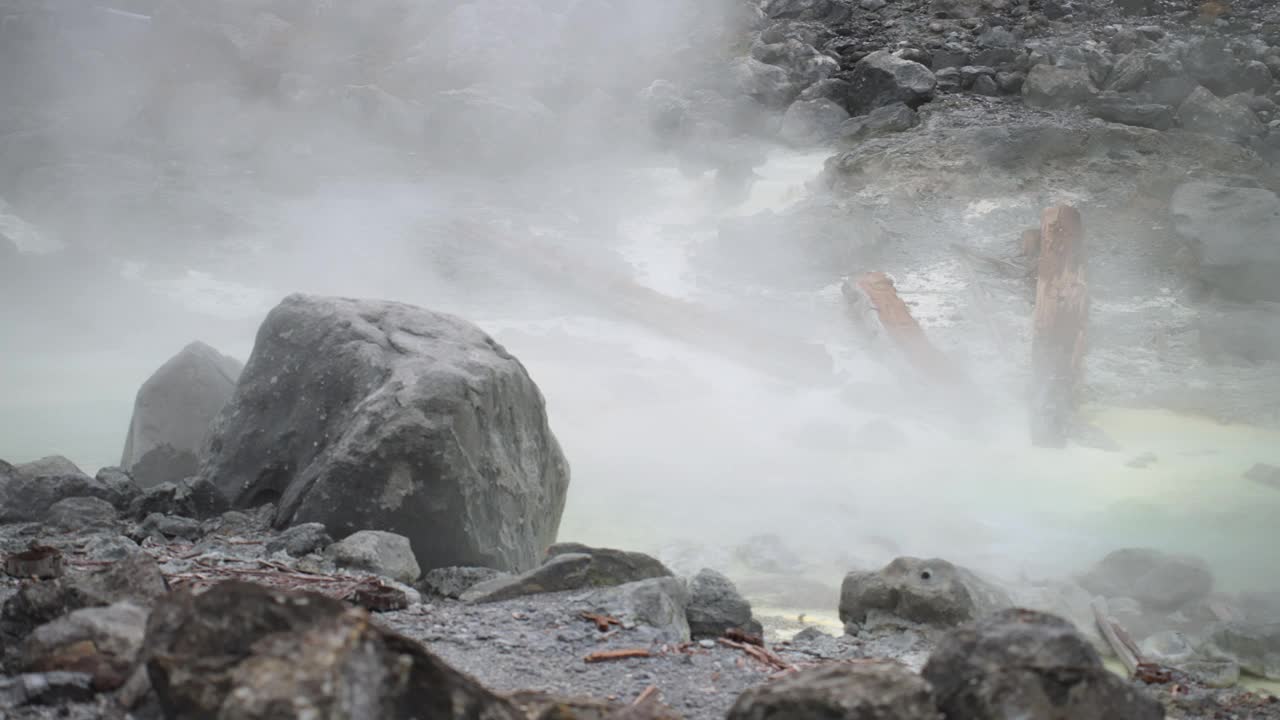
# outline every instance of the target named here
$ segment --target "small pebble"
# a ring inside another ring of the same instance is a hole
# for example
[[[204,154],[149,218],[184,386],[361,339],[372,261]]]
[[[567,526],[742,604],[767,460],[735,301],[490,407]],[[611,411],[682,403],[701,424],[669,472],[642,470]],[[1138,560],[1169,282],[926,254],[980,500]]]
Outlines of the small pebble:
[[[716,644],[713,640],[709,639],[703,639],[699,641],[699,645],[703,648],[710,649],[714,648]]]

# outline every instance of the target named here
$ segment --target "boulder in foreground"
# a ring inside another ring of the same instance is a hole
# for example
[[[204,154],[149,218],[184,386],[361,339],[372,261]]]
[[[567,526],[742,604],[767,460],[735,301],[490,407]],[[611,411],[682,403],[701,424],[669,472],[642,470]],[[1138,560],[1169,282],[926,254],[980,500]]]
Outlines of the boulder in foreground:
[[[809,720],[815,718],[827,718],[843,720],[939,720],[943,717],[937,710],[929,684],[901,664],[871,662],[863,664],[832,664],[803,671],[777,681],[760,685],[743,693],[728,713],[728,720]]]
[[[216,422],[201,475],[213,481],[238,509],[277,501],[276,526],[321,522],[336,539],[366,528],[408,536],[421,567],[480,566],[517,571],[535,566],[556,536],[569,482],[569,467],[549,427],[542,395],[520,362],[486,334],[464,320],[399,303],[290,295],[266,317],[232,402]]]

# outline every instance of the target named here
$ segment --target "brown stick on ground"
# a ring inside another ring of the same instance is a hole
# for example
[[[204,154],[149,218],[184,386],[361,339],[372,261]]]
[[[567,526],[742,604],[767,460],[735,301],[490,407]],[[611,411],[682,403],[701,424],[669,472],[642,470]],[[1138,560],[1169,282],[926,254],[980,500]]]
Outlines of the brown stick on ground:
[[[793,665],[787,662],[774,653],[764,648],[719,637],[718,642],[723,645],[741,650],[751,657],[764,664],[779,670],[791,670],[795,669]]]
[[[607,650],[594,652],[585,657],[584,661],[588,663],[594,663],[634,658],[645,658],[653,656],[649,650],[642,648]]]
[[[585,611],[580,614],[580,618],[593,622],[600,632],[607,632],[611,626],[620,626],[623,624],[617,619],[609,616],[586,612]]]
[[[1083,372],[1086,328],[1089,308],[1082,223],[1079,213],[1068,205],[1045,209],[1042,216],[1041,245],[1038,266],[1036,303],[1033,317],[1031,438],[1035,445],[1045,447],[1061,447],[1065,445]]]
[[[891,278],[885,273],[877,271],[864,273],[855,278],[854,285],[871,303],[885,332],[904,353],[911,364],[929,377],[947,382],[954,382],[960,379],[959,373],[949,359],[929,341],[923,329],[911,314],[905,302],[901,299]]]

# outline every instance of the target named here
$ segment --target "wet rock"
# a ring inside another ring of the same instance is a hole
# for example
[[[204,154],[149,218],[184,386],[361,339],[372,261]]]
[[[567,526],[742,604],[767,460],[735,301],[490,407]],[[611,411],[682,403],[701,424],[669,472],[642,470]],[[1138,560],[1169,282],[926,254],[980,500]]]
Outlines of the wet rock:
[[[919,122],[919,115],[904,103],[896,103],[873,110],[865,115],[849,119],[842,124],[838,130],[838,136],[842,142],[851,143],[883,135],[906,131],[917,126]]]
[[[365,611],[317,594],[276,591],[250,583],[224,582],[197,596],[183,589],[159,602],[149,621],[141,657],[167,717],[261,720],[279,717],[283,707],[291,718],[297,714],[365,720],[414,716],[447,719],[484,718],[515,720],[521,717],[514,707],[448,666],[414,642],[378,628]]]
[[[1058,109],[1087,104],[1098,92],[1090,77],[1088,69],[1083,67],[1061,68],[1045,64],[1039,64],[1032,68],[1022,87],[1022,95],[1027,104],[1037,107],[1052,109]]]
[[[592,562],[591,555],[570,553],[555,556],[539,567],[521,574],[512,576],[505,575],[477,583],[460,595],[460,599],[466,602],[477,603],[497,602],[528,595],[579,589],[585,587]]]
[[[914,109],[932,99],[937,83],[933,73],[927,68],[919,63],[900,58],[884,50],[871,53],[857,62],[850,75],[850,112],[854,115],[865,114],[877,108],[897,103],[903,103]]]
[[[368,527],[407,536],[419,563],[427,567],[474,565],[517,570],[534,566],[556,535],[569,483],[569,467],[548,425],[542,395],[519,361],[481,331],[461,319],[397,303],[292,295],[268,315],[233,400],[214,427],[210,457],[201,472],[241,509],[278,499],[277,527],[319,521],[337,538]]]
[[[833,664],[804,670],[779,680],[749,689],[740,696],[728,714],[729,720],[809,720],[813,718],[826,718],[844,720],[940,720],[944,716],[936,709],[933,692],[928,683],[905,667],[894,663]]]
[[[156,370],[138,391],[120,466],[131,472],[135,481],[144,488],[163,482],[176,482],[197,473],[201,449],[207,438],[212,422],[232,396],[243,365],[201,342],[193,342]]]
[[[87,673],[93,677],[94,687],[99,690],[111,690],[121,686],[130,672],[143,641],[148,611],[130,602],[121,602],[109,606],[82,608],[34,629],[24,642],[22,649],[22,663],[25,670],[35,672],[69,671]]]
[[[1092,115],[1106,121],[1164,131],[1172,128],[1175,124],[1173,109],[1168,106],[1142,102],[1134,98],[1123,96],[1106,94],[1095,98],[1089,104],[1089,110]]]
[[[158,513],[151,513],[140,523],[133,535],[139,540],[149,537],[155,537],[161,539],[178,538],[191,541],[197,540],[205,534],[202,525],[199,521],[189,518]]]
[[[50,508],[60,500],[81,497],[95,497],[109,501],[116,495],[113,491],[95,479],[85,475],[63,458],[48,458],[16,467],[0,461],[0,524],[39,521],[45,519]]]
[[[69,672],[51,672],[49,673],[30,673],[7,677],[0,676],[0,710],[31,706],[61,706],[66,703],[86,702],[92,699],[96,692],[93,686],[93,677],[87,673]]]
[[[142,493],[142,489],[137,485],[126,471],[115,467],[110,467],[99,470],[95,477],[96,481],[109,493],[107,498],[117,510],[127,511],[132,502]]]
[[[507,576],[506,574],[490,568],[464,567],[449,567],[430,570],[425,573],[419,586],[425,594],[451,599],[458,599],[468,590],[480,583]]]
[[[1136,50],[1125,55],[1115,64],[1106,84],[1106,89],[1115,92],[1127,92],[1137,90],[1157,73],[1152,56],[1148,52]]]
[[[1092,569],[1078,580],[1082,586],[1093,593],[1109,597],[1128,597],[1136,599],[1145,608],[1162,612],[1172,612],[1192,602],[1207,597],[1213,589],[1213,578],[1206,563],[1198,558],[1170,555],[1154,549],[1130,548],[1115,551],[1107,555]]]
[[[1161,704],[1104,668],[1099,655],[1069,622],[1053,616],[1028,610],[1014,609],[999,612],[970,625],[950,631],[940,642],[921,673],[936,691],[938,706],[946,716],[976,720],[1002,720],[1013,717],[1050,720],[1159,720],[1165,716]]]
[[[691,636],[695,639],[722,637],[727,630],[735,629],[762,636],[763,630],[759,623],[753,619],[750,603],[739,593],[737,588],[729,578],[712,569],[703,569],[689,582],[689,600],[687,616]]]
[[[1258,623],[1231,622],[1217,625],[1207,632],[1206,652],[1215,657],[1230,660],[1238,664],[1242,672],[1272,680],[1280,680],[1280,622]]]
[[[301,557],[324,549],[333,543],[323,524],[319,523],[305,523],[288,528],[266,543],[265,547],[269,554],[283,551],[294,557]]]
[[[329,546],[326,553],[338,567],[363,570],[407,584],[413,584],[422,574],[408,538],[394,533],[372,530],[361,530]]]
[[[904,621],[939,627],[950,627],[977,619],[1010,605],[1010,600],[1003,592],[967,570],[944,560],[899,557],[878,572],[850,572],[843,581],[839,609],[841,622],[855,626],[875,625],[884,622]]]
[[[849,113],[834,101],[822,98],[814,100],[798,100],[789,107],[782,119],[780,134],[783,140],[793,145],[804,147],[829,142],[840,134],[842,124],[849,119]]]
[[[1246,302],[1261,300],[1280,301],[1280,286],[1273,281],[1280,269],[1280,245],[1273,241],[1280,233],[1280,199],[1271,191],[1260,188],[1231,187],[1213,182],[1194,181],[1182,184],[1174,192],[1169,204],[1175,230],[1190,244],[1197,261],[1197,275],[1205,285],[1230,300]]]
[[[1245,141],[1262,135],[1265,131],[1265,127],[1251,110],[1238,104],[1225,101],[1216,97],[1207,89],[1200,87],[1191,92],[1178,108],[1178,117],[1181,124],[1185,129],[1237,142]]]
[[[658,559],[643,553],[604,548],[596,548],[577,543],[557,543],[546,550],[548,559],[567,554],[584,554],[590,556],[592,561],[586,577],[587,585],[599,587],[614,586],[652,578],[672,576],[672,572]]]
[[[619,619],[627,628],[640,627],[648,628],[648,640],[655,642],[687,642],[691,638],[688,617],[689,589],[682,579],[671,577],[650,579],[609,588],[595,590],[581,601],[593,611]]]
[[[114,527],[119,519],[116,509],[109,501],[96,497],[74,497],[61,500],[53,504],[48,510],[46,522],[53,527],[66,531],[101,529]]]

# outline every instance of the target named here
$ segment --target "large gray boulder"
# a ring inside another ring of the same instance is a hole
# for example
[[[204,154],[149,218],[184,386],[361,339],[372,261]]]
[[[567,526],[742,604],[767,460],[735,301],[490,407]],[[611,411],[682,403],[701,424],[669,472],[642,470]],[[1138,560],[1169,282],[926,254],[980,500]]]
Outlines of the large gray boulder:
[[[94,497],[110,502],[117,499],[118,491],[98,479],[89,477],[64,458],[47,458],[15,467],[0,459],[0,524],[39,521],[44,520],[52,507],[60,501],[71,498]]]
[[[1031,720],[1161,720],[1165,716],[1161,704],[1105,668],[1097,652],[1065,619],[1020,608],[1002,611],[970,625],[951,631],[941,640],[922,671],[923,678],[932,685],[937,695],[938,705],[946,717],[973,720],[1005,720],[1016,717]]]
[[[199,341],[187,346],[153,373],[138,391],[120,466],[128,471],[139,486],[145,488],[164,482],[175,482],[196,474],[199,466],[199,454],[207,440],[213,422],[232,397],[243,365]]]
[[[1202,86],[1192,91],[1178,108],[1178,117],[1184,129],[1237,142],[1250,140],[1264,134],[1266,128],[1251,109],[1244,105],[1219,98]]]
[[[1213,588],[1213,576],[1206,563],[1197,557],[1168,554],[1151,548],[1127,548],[1111,552],[1079,579],[1080,585],[1091,592],[1108,597],[1125,597],[1137,599],[1146,609],[1163,612],[1173,612],[1194,601],[1208,597]]]
[[[937,83],[934,74],[922,64],[898,57],[887,51],[882,50],[871,53],[856,63],[850,77],[849,111],[855,115],[865,114],[879,107],[901,102],[914,109],[932,99]]]
[[[944,560],[899,557],[877,572],[849,572],[842,585],[839,609],[840,618],[846,625],[862,626],[886,622],[903,621],[938,627],[952,627],[974,620],[1011,605],[1007,594],[970,571]]]
[[[1029,105],[1042,108],[1055,109],[1065,108],[1084,104],[1090,101],[1098,93],[1087,67],[1078,67],[1063,68],[1043,63],[1037,65],[1031,69],[1022,87],[1023,100]]]
[[[1280,196],[1263,188],[1232,187],[1213,182],[1193,181],[1178,186],[1170,200],[1170,211],[1175,229],[1190,245],[1198,262],[1198,274],[1201,281],[1228,299],[1245,302],[1260,300],[1280,301],[1280,284],[1274,281],[1280,271]]]
[[[330,546],[326,551],[338,567],[365,571],[384,576],[405,584],[413,584],[422,574],[407,537],[390,532],[371,530],[361,530]]]
[[[804,670],[776,681],[761,684],[742,693],[729,711],[728,720],[811,720],[817,718],[836,720],[940,720],[944,716],[937,710],[932,689],[921,677],[904,666],[890,662],[858,664],[835,663]]]
[[[276,527],[320,521],[336,539],[369,528],[407,536],[422,568],[468,565],[518,571],[535,566],[557,533],[569,482],[569,467],[549,427],[542,395],[520,362],[474,325],[455,317],[397,303],[291,295],[267,316],[232,401],[215,424],[202,472],[240,509],[278,500]]]

